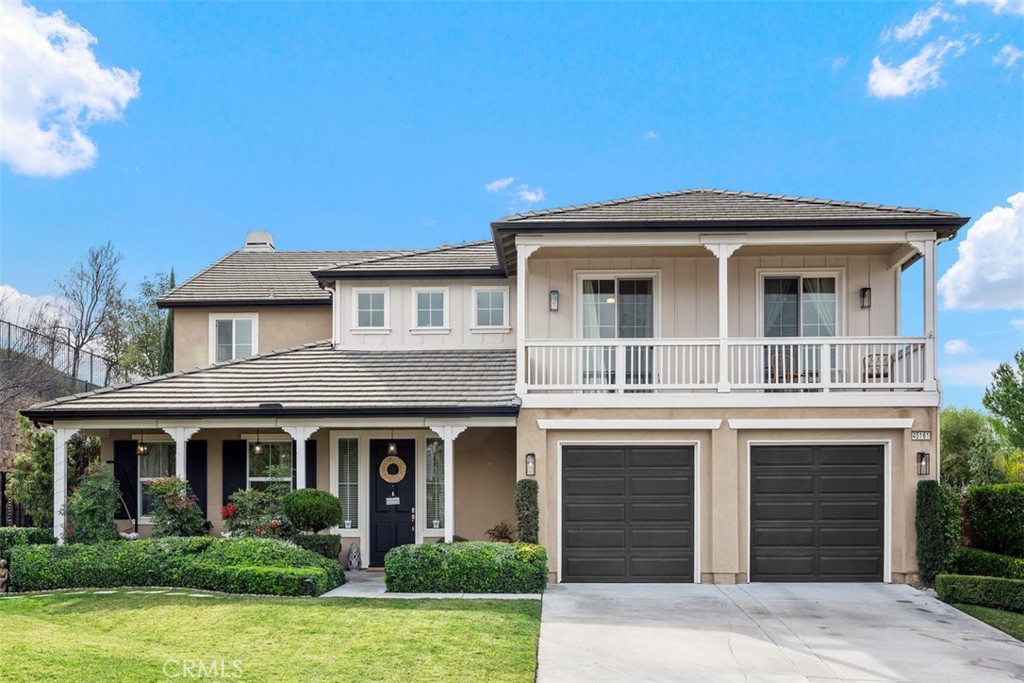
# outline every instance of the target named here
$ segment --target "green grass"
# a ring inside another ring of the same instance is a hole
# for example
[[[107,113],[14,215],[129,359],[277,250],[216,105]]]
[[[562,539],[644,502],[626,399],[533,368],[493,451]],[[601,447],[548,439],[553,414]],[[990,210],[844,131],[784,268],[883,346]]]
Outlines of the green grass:
[[[0,659],[5,683],[45,681],[108,682],[169,681],[164,669],[185,681],[181,661],[223,664],[227,675],[212,676],[207,668],[207,678],[247,681],[365,681],[382,682],[433,681],[534,681],[541,601],[265,598],[215,595],[207,596],[118,594],[60,594],[0,599]],[[237,660],[242,676],[232,665]]]
[[[1024,614],[1000,610],[987,607],[961,604],[954,604],[956,608],[1024,642]]]

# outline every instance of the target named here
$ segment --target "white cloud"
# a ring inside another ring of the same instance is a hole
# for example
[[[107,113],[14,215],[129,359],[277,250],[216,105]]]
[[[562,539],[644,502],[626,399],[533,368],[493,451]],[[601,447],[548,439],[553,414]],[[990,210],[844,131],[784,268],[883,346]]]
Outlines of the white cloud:
[[[1013,319],[1010,321],[1010,325],[1015,328],[1020,330],[1024,330],[1024,319]]]
[[[1024,16],[1024,0],[955,0],[957,5],[976,4],[982,4],[991,7],[994,13],[999,14],[1007,13]]]
[[[1016,63],[1024,58],[1024,51],[1011,44],[1007,44],[1001,48],[999,52],[993,57],[993,63],[997,65],[1001,65],[1008,70],[1013,68]]]
[[[878,56],[874,57],[868,79],[868,91],[876,97],[901,97],[939,87],[942,83],[940,71],[947,57],[951,52],[953,58],[961,56],[966,48],[964,41],[941,38],[923,45],[918,54],[896,67],[883,63]]]
[[[956,339],[952,339],[944,343],[944,352],[950,355],[963,355],[973,353],[974,350],[969,343],[964,340]]]
[[[21,292],[12,286],[0,283],[0,319],[22,326],[38,321],[40,317],[58,317],[62,309],[62,301],[50,295],[35,296]]]
[[[949,364],[940,367],[939,375],[943,385],[969,387],[986,387],[992,382],[992,374],[1000,364],[993,360],[979,360],[970,362]]]
[[[507,188],[515,181],[515,177],[505,177],[493,181],[484,185],[484,190],[491,192],[499,192]]]
[[[1009,207],[997,206],[977,219],[968,230],[965,238],[958,246],[958,259],[938,281],[938,290],[943,299],[943,307],[950,309],[1013,309],[1024,308],[1024,191],[1009,197]]]
[[[957,19],[948,13],[938,3],[928,8],[916,12],[910,20],[901,25],[888,28],[883,32],[882,40],[894,39],[898,41],[905,41],[919,38],[927,34],[932,28],[933,23],[937,20],[949,23]]]
[[[652,141],[658,139],[658,135],[656,131],[652,130],[646,132],[643,137],[645,141]]]
[[[3,58],[0,62],[0,106],[3,112],[3,125],[0,129],[0,161],[8,163],[14,172],[26,175],[60,177],[91,166],[98,156],[97,146],[85,133],[93,123],[119,119],[128,102],[139,95],[139,73],[118,68],[102,68],[90,48],[96,41],[95,37],[60,11],[48,15],[20,2],[4,2],[4,20],[0,24],[0,41],[3,45]]]
[[[831,62],[831,69],[834,71],[838,71],[844,68],[849,62],[849,56],[842,56],[834,58]]]
[[[519,199],[530,204],[536,203],[543,200],[545,196],[543,188],[531,188],[527,185],[524,184],[519,187],[518,193]]]

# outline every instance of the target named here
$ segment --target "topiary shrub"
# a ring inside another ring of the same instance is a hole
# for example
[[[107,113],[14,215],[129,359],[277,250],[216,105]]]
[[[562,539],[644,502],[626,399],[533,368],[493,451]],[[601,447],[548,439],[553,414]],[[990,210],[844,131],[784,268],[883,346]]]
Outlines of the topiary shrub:
[[[977,576],[944,574],[937,577],[936,590],[940,599],[947,603],[977,605],[1008,611],[1024,613],[1024,581],[1011,579]]]
[[[955,549],[947,563],[947,570],[951,573],[964,575],[997,577],[1024,580],[1024,560],[1004,555],[967,547],[960,547]]]
[[[49,529],[29,527],[0,527],[0,559],[8,559],[7,550],[18,545],[47,544],[53,545],[57,540]]]
[[[522,479],[516,482],[515,503],[515,512],[517,524],[518,537],[521,542],[535,544],[539,542],[539,508],[538,497],[539,485],[535,479]]]
[[[1019,558],[1024,558],[1024,483],[970,487],[967,496],[967,506],[975,538],[980,548],[992,552],[1004,554]]]
[[[315,489],[298,489],[287,494],[282,498],[283,512],[297,530],[315,533],[340,524],[342,520],[342,510],[339,498],[326,491]]]
[[[96,460],[89,465],[77,489],[69,497],[65,506],[66,517],[65,538],[69,543],[94,543],[118,539],[114,518],[115,512],[119,504],[118,486],[109,464]]]
[[[152,497],[153,507],[149,515],[153,525],[153,537],[173,536],[180,537],[205,535],[210,528],[199,506],[197,498],[189,486],[187,481],[176,476],[151,479],[147,490]]]
[[[292,541],[297,545],[312,552],[318,553],[324,557],[337,560],[341,551],[341,536],[337,534],[317,534],[311,535],[300,534],[293,536]]]
[[[917,535],[917,558],[921,581],[928,585],[932,585],[937,575],[945,571],[948,558],[958,543],[960,536],[959,503],[957,495],[947,486],[933,480],[919,482],[917,490],[916,518],[915,522]]]
[[[389,592],[480,593],[542,593],[547,583],[547,553],[542,546],[520,543],[464,542],[411,545],[399,546],[389,551],[385,557],[385,584]]]

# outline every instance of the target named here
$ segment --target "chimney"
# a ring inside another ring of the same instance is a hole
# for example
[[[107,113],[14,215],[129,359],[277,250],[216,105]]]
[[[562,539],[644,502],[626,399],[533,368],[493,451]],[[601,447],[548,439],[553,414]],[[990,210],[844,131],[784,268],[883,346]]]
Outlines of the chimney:
[[[270,252],[275,251],[274,241],[272,235],[269,231],[248,231],[246,235],[243,251],[250,252]]]

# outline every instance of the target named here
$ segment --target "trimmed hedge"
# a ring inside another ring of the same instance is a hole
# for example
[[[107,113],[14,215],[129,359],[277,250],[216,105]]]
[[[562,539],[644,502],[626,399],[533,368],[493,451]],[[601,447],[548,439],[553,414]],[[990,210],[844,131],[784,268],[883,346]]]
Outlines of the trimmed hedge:
[[[330,559],[338,560],[341,550],[341,536],[337,534],[331,534],[309,535],[299,534],[292,537],[292,541],[298,546],[321,555]]]
[[[297,489],[285,495],[282,499],[283,512],[297,530],[316,533],[325,529],[342,524],[342,510],[339,498],[326,491],[315,489]]]
[[[1024,613],[1024,581],[1011,579],[977,576],[969,576],[954,574],[944,574],[937,577],[936,588],[939,598],[948,603],[957,603],[983,606],[1008,611]]]
[[[985,576],[1024,580],[1024,560],[975,548],[959,547],[953,552],[947,565],[948,571],[955,574],[975,576]]]
[[[12,547],[21,545],[44,544],[52,545],[57,542],[50,529],[30,527],[0,527],[0,558],[10,560],[6,552]]]
[[[210,537],[170,537],[135,541],[117,541],[86,545],[45,546],[29,545],[14,547],[10,553],[10,587],[12,591],[23,591],[94,587],[155,586],[204,589],[233,593],[256,593],[278,595],[303,595],[309,592],[304,581],[311,578],[315,595],[344,583],[344,573],[340,564],[291,544],[271,539],[217,539]]]
[[[960,534],[959,498],[951,488],[933,480],[921,481],[917,486],[916,509],[917,558],[921,580],[928,585],[932,585],[937,575],[946,571],[946,567],[949,557],[958,543]]]
[[[521,479],[516,482],[515,497],[515,509],[518,537],[521,542],[537,544],[539,536],[539,523],[538,482],[534,479]]]
[[[978,544],[981,549],[1024,559],[1024,483],[1016,483],[971,487],[967,495],[967,506]]]
[[[522,543],[461,542],[457,543],[436,543],[399,546],[389,551],[385,558],[385,584],[389,592],[468,593],[542,593],[547,583],[547,552],[542,546]]]

